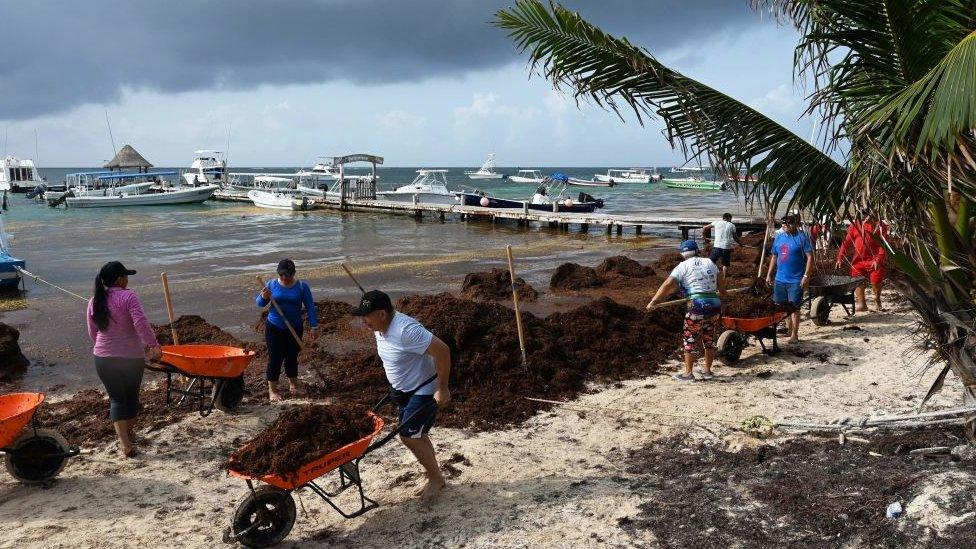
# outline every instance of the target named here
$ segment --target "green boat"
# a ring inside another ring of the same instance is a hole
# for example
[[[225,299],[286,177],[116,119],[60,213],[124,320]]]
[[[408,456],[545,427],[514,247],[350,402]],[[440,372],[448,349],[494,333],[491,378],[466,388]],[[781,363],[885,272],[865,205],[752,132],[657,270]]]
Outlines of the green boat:
[[[701,179],[685,178],[677,178],[673,179],[665,178],[662,182],[669,188],[699,190],[724,190],[724,183],[717,181],[710,181]]]

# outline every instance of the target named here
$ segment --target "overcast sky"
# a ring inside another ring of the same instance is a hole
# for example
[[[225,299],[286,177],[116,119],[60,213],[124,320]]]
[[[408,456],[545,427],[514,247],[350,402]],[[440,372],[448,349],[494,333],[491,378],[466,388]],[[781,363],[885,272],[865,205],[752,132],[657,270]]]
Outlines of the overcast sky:
[[[129,142],[157,166],[188,165],[194,149],[228,147],[231,166],[304,166],[317,156],[367,152],[383,155],[392,166],[475,166],[491,151],[501,166],[673,165],[682,161],[663,139],[658,122],[641,128],[632,117],[623,123],[613,114],[556,94],[545,80],[528,77],[525,55],[518,55],[504,32],[490,25],[495,10],[511,4],[511,0],[251,0],[87,1],[0,0],[4,52],[0,80],[0,122],[7,154],[35,157],[34,135],[38,136],[37,161],[43,166],[94,166],[113,156],[105,119],[107,109],[117,146]],[[811,125],[800,119],[803,95],[793,87],[791,67],[795,33],[748,9],[746,0],[567,0],[563,2],[612,34],[644,46],[668,65],[744,101],[808,138]]]

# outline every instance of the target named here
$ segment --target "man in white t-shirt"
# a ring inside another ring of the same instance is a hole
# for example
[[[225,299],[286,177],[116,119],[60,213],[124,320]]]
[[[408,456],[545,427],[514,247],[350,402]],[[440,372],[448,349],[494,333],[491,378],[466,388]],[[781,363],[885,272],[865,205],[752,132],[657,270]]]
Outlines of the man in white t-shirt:
[[[428,435],[435,422],[438,408],[446,406],[450,401],[449,379],[451,364],[450,348],[412,317],[395,311],[389,296],[383,292],[375,290],[364,294],[353,315],[362,317],[365,325],[374,332],[378,354],[382,361],[387,378],[392,388],[391,394],[399,409],[400,439],[424,467],[429,483],[416,494],[428,500],[435,497],[447,486],[437,461],[435,450]]]
[[[681,243],[679,250],[684,259],[671,273],[648,304],[647,309],[652,310],[660,301],[680,288],[687,299],[687,309],[683,329],[684,371],[673,376],[677,381],[694,381],[696,377],[705,380],[713,379],[714,375],[711,370],[715,354],[715,338],[722,304],[721,299],[725,294],[725,282],[724,271],[720,271],[713,261],[698,255],[699,250],[696,241],[688,240]],[[704,368],[693,370],[695,359],[693,352],[700,342],[704,352]]]
[[[713,228],[713,243],[709,258],[714,264],[722,266],[723,271],[731,266],[731,255],[733,243],[738,243],[741,247],[742,243],[737,234],[737,227],[731,222],[732,218],[732,213],[727,212],[723,214],[722,219],[708,224],[701,229]]]

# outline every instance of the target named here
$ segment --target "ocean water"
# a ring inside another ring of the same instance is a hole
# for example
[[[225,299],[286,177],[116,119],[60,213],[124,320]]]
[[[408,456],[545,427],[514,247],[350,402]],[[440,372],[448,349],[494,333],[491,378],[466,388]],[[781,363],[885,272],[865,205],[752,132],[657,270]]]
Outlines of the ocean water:
[[[317,299],[330,298],[354,302],[359,293],[338,266],[341,261],[353,267],[364,286],[383,289],[395,297],[418,292],[455,291],[467,272],[505,266],[505,245],[513,245],[520,275],[540,290],[547,287],[552,268],[566,261],[594,264],[604,257],[620,253],[646,260],[677,244],[677,231],[665,228],[646,231],[642,237],[609,235],[599,226],[587,232],[559,233],[543,228],[426,218],[369,213],[271,211],[246,204],[213,202],[180,206],[80,209],[51,208],[14,195],[4,218],[14,255],[26,260],[28,271],[82,296],[89,297],[97,269],[108,260],[119,260],[138,272],[129,283],[139,294],[153,323],[167,323],[159,273],[168,272],[176,314],[197,314],[244,338],[257,337],[252,328],[259,314],[253,300],[257,287],[256,276],[272,277],[277,260],[288,256],[297,262],[300,277],[311,283]],[[35,362],[20,387],[54,392],[98,383],[90,361],[90,345],[85,326],[86,302],[29,279],[23,297],[0,301],[0,320],[19,328],[25,354]],[[732,193],[670,189],[658,184],[622,184],[612,188],[568,188],[574,194],[582,190],[605,200],[607,213],[715,218],[726,211],[745,218],[747,211]],[[528,198],[536,186],[514,184],[508,181],[472,181],[462,174],[467,168],[447,168],[449,185],[481,188],[501,197]],[[417,168],[379,168],[381,189],[409,183]],[[65,174],[85,168],[39,169],[50,182],[60,182]],[[572,176],[588,179],[607,168],[559,169]],[[264,167],[231,171],[292,172],[293,167]],[[498,168],[500,172],[513,174],[517,168]]]

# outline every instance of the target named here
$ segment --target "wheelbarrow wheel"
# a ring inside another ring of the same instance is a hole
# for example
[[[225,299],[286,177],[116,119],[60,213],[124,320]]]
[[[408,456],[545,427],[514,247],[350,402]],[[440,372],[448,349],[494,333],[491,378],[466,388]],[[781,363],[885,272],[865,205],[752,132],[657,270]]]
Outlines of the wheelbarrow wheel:
[[[810,316],[814,324],[818,326],[826,326],[829,322],[829,316],[832,305],[832,303],[826,296],[818,296],[811,302]]]
[[[6,470],[16,479],[24,484],[37,484],[46,482],[57,476],[64,468],[69,458],[66,454],[70,448],[67,442],[58,431],[51,429],[35,429],[29,428],[6,450],[5,459]]]
[[[218,393],[214,405],[214,407],[224,412],[232,412],[237,409],[244,397],[245,385],[243,375],[229,380],[218,381],[214,386],[214,391]]]
[[[233,520],[233,534],[239,542],[248,547],[261,548],[277,545],[287,536],[293,527],[296,519],[296,508],[294,500],[290,492],[269,485],[265,485],[257,488],[238,505]]]
[[[737,332],[733,330],[726,330],[720,336],[717,342],[718,353],[723,363],[727,365],[731,365],[735,363],[740,359],[744,346],[744,341],[741,335]]]

